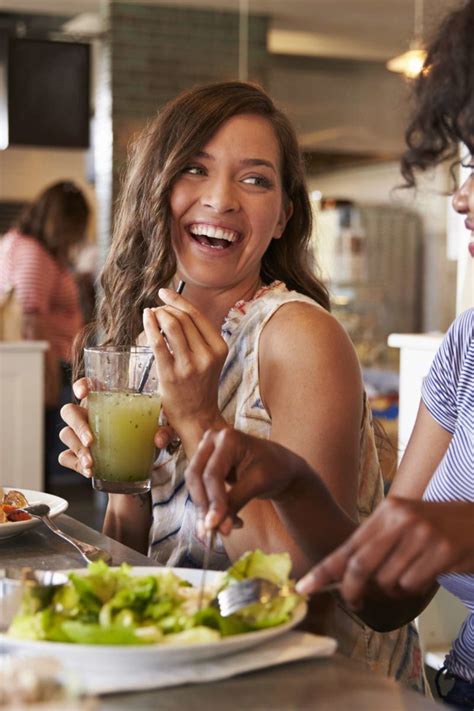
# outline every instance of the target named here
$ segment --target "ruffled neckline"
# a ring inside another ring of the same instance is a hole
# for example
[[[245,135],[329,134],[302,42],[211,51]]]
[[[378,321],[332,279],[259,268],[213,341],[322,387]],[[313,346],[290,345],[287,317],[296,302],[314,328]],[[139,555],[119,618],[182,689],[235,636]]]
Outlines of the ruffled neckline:
[[[283,281],[275,280],[271,284],[260,287],[255,293],[252,298],[246,301],[242,299],[236,302],[230,309],[224,321],[221,332],[232,333],[244,317],[252,305],[263,296],[271,291],[274,292],[281,292],[287,289]]]

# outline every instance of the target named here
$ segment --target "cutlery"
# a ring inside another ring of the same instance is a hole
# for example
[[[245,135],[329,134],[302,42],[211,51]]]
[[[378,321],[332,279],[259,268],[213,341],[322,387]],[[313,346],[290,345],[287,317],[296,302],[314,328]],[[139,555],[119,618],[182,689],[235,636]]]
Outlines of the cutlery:
[[[155,355],[151,354],[142,374],[137,390],[140,394],[142,392],[150,373],[154,360],[154,356]],[[185,285],[185,281],[181,280],[178,284],[176,291],[177,294],[181,294],[183,292]],[[160,332],[163,336],[163,331],[161,328]]]
[[[204,598],[206,576],[209,566],[210,555],[214,545],[216,533],[215,529],[211,529],[208,533],[204,555],[203,565],[198,595],[198,612],[202,609]]]
[[[56,588],[67,583],[68,577],[64,574],[54,571],[33,570],[29,568],[14,568],[6,569],[2,568],[0,571],[0,633],[6,631],[10,625],[20,605],[26,585],[29,586],[31,591],[40,596],[46,591],[47,594]]]
[[[50,507],[45,504],[34,504],[29,506],[24,507],[16,510],[23,511],[40,520],[54,533],[68,542],[76,548],[87,562],[102,560],[108,563],[111,562],[111,556],[108,552],[93,545],[81,541],[67,534],[58,527],[49,517]]]
[[[285,585],[281,586],[262,578],[248,578],[248,579],[232,584],[218,593],[216,597],[216,601],[222,617],[227,617],[248,606],[255,603],[266,603],[277,597],[287,597],[296,593],[293,585]],[[321,588],[317,593],[324,593],[334,591],[340,589],[340,583],[331,583]]]

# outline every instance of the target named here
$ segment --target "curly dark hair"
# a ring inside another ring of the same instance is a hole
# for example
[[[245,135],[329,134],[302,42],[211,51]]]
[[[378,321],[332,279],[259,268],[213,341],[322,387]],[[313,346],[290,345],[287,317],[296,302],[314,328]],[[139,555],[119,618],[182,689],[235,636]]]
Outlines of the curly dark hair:
[[[238,114],[253,114],[265,117],[273,127],[280,146],[282,183],[285,196],[293,204],[293,211],[281,239],[272,241],[262,259],[261,278],[267,284],[276,279],[284,281],[288,287],[310,296],[329,311],[329,297],[325,286],[314,274],[309,261],[309,243],[312,226],[312,214],[306,185],[302,158],[294,131],[289,121],[261,88],[253,84],[233,81],[199,86],[183,93],[162,108],[134,145],[116,216],[114,234],[110,251],[101,276],[103,295],[98,312],[98,325],[108,344],[134,343],[142,328],[143,308],[158,305],[158,288],[169,285],[176,271],[176,261],[171,242],[169,198],[172,187],[190,160],[211,138],[225,121]]]
[[[416,184],[415,170],[423,171],[447,159],[457,157],[459,140],[463,142],[472,154],[474,151],[474,0],[467,0],[460,8],[451,13],[445,18],[429,48],[423,69],[414,84],[415,109],[405,134],[407,147],[401,159],[401,171],[408,187],[412,187]]]

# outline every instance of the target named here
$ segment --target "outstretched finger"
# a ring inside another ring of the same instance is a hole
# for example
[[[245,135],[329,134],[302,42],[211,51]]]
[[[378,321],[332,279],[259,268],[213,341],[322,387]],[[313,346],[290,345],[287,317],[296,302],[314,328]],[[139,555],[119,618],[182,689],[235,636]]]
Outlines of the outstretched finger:
[[[185,471],[185,479],[188,490],[192,500],[195,505],[199,510],[204,518],[208,511],[209,503],[204,485],[202,480],[204,470],[214,448],[214,442],[210,432],[206,432],[195,451]]]
[[[297,582],[296,587],[297,591],[302,594],[313,594],[323,587],[331,583],[341,581],[344,575],[350,557],[351,549],[345,544],[331,554],[325,557],[320,563],[315,566],[302,578]]]
[[[227,534],[232,525],[226,520],[229,514],[228,499],[225,481],[231,469],[231,463],[229,459],[229,452],[225,444],[225,431],[218,433],[209,430],[204,436],[186,471],[186,479],[193,501],[197,498],[199,507],[205,510],[205,525],[208,529],[219,528],[223,534]]]
[[[89,426],[87,412],[87,410],[81,406],[68,403],[61,408],[60,415],[64,421],[75,433],[85,447],[90,447],[93,441],[93,436]]]
[[[159,449],[166,449],[170,445],[177,441],[177,437],[176,433],[172,427],[167,425],[165,426],[160,426],[155,434],[154,439],[155,446]]]
[[[200,335],[205,341],[211,349],[217,352],[222,348],[222,338],[209,319],[185,298],[174,291],[169,289],[159,289],[159,295],[164,303],[177,309],[187,314],[190,318]]]
[[[84,447],[74,431],[69,427],[64,427],[59,433],[59,438],[78,459],[83,470],[92,470],[92,458],[88,448]]]
[[[90,478],[92,474],[91,470],[87,468],[83,468],[79,459],[76,455],[72,450],[64,450],[59,454],[58,459],[59,463],[66,468],[73,470],[80,474],[86,478]]]
[[[89,387],[89,383],[87,378],[83,377],[74,382],[72,386],[75,397],[80,401],[84,400],[88,396],[90,388]]]
[[[443,542],[439,542],[430,546],[417,557],[413,559],[399,579],[399,586],[408,594],[424,595],[435,584],[437,577],[448,569],[448,562],[449,558],[445,555],[446,550]]]

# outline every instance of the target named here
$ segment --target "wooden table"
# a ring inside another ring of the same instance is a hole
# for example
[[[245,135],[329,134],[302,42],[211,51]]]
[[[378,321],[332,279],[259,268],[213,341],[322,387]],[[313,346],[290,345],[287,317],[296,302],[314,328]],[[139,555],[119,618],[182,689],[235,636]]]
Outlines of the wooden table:
[[[230,711],[275,709],[279,711],[292,711],[298,709],[316,709],[320,711],[381,711],[427,711],[441,708],[438,704],[406,689],[392,680],[368,673],[357,664],[339,655],[330,658],[295,663],[249,674],[218,682],[169,688],[147,692],[125,693],[100,697],[96,709],[112,711],[132,708],[136,711],[150,709],[177,711],[192,709]],[[45,569],[64,569],[84,566],[80,556],[73,548],[41,526],[20,536],[0,541],[0,567],[23,566]],[[63,530],[78,538],[106,549],[112,554],[114,564],[125,562],[138,566],[157,565],[152,560],[63,514],[55,520]]]

